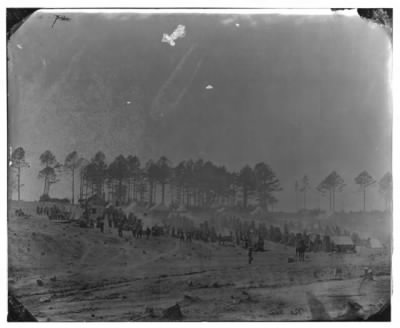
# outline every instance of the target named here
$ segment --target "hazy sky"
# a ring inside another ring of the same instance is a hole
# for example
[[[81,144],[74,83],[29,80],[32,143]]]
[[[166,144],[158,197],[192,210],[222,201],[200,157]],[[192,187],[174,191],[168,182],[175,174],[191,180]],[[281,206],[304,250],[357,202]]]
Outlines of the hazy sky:
[[[165,155],[175,164],[184,159],[201,157],[237,170],[244,165],[264,161],[272,167],[280,179],[284,189],[278,196],[280,209],[294,209],[294,181],[307,173],[314,187],[334,169],[342,176],[348,185],[337,199],[337,207],[356,210],[362,207],[361,196],[354,182],[355,175],[366,169],[376,180],[391,169],[391,132],[392,108],[389,70],[391,58],[390,40],[382,29],[357,17],[330,16],[238,15],[161,15],[64,13],[71,21],[57,21],[52,29],[54,14],[37,12],[18,30],[9,43],[9,134],[12,147],[24,146],[31,167],[23,172],[22,199],[38,199],[43,189],[42,182],[37,177],[40,154],[49,148],[62,163],[67,153],[76,150],[84,157],[91,158],[97,150],[102,150],[110,161],[118,154],[135,154],[144,160]],[[180,23],[186,27],[186,36],[178,39],[174,47],[161,41],[163,33],[171,34]],[[62,197],[70,195],[70,182],[68,176],[51,188],[52,195]],[[383,202],[376,187],[371,187],[368,196],[368,208],[383,208]],[[318,207],[318,193],[311,191],[308,204]],[[327,199],[322,199],[321,204],[326,207]]]

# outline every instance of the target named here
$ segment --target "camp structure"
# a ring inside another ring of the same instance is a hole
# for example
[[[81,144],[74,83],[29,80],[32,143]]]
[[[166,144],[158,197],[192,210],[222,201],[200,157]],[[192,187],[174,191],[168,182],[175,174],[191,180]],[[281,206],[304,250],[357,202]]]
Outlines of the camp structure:
[[[216,210],[216,213],[221,214],[225,211],[225,208],[223,207],[219,208]]]
[[[368,241],[369,246],[368,244],[368,246],[373,249],[382,249],[383,247],[382,243],[377,239],[375,238],[369,238]]]
[[[232,231],[226,228],[222,228],[217,230],[218,242],[221,245],[225,245],[226,243],[230,245],[234,245],[234,237]]]
[[[149,212],[154,215],[168,215],[169,211],[169,209],[165,204],[159,203],[161,204],[156,205],[151,208],[150,208]]]
[[[332,245],[333,249],[337,252],[355,252],[355,245],[352,240],[350,236],[333,236],[330,238]]]
[[[182,213],[186,213],[187,211],[188,210],[184,207],[186,206],[180,205],[175,211],[175,212]]]
[[[266,216],[267,212],[259,206],[258,206],[250,213],[251,215],[251,216],[259,218],[260,217]]]
[[[132,202],[128,205],[124,207],[122,207],[122,212],[123,210],[124,214],[128,216],[131,213],[135,214],[135,213],[139,211],[138,206],[137,208],[137,203],[134,201]]]
[[[78,220],[82,219],[83,215],[83,209],[77,206],[72,206],[70,209],[70,220],[74,221],[78,221]]]
[[[96,194],[86,199],[88,200],[80,200],[81,206],[85,213],[86,211],[86,215],[84,215],[84,219],[88,221],[89,226],[93,226],[95,221],[98,217],[103,215],[107,204],[107,202]]]

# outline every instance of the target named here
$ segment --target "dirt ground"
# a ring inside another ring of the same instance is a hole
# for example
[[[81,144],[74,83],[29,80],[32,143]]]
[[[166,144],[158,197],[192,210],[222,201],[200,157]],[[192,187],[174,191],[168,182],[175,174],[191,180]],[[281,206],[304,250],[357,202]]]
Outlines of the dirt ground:
[[[58,223],[34,215],[29,218],[17,217],[11,214],[8,219],[8,235],[9,287],[29,311],[40,321],[156,321],[169,320],[163,317],[163,310],[178,303],[185,321],[269,321],[330,320],[349,319],[356,311],[358,316],[365,318],[379,310],[383,303],[389,299],[391,295],[390,256],[389,251],[365,249],[356,254],[306,253],[306,262],[288,262],[288,257],[293,257],[294,249],[280,244],[266,242],[266,252],[254,253],[254,262],[249,266],[246,249],[197,241],[183,242],[168,236],[145,239],[134,239],[127,231],[121,239],[116,230],[107,228],[104,234],[97,229],[81,228],[70,223]],[[371,268],[375,276],[373,281],[367,281],[360,286],[365,266]]]

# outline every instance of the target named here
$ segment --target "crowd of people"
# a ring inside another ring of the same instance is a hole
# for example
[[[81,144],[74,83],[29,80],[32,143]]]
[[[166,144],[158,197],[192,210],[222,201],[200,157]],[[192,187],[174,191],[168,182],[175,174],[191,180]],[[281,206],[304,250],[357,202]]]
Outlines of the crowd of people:
[[[123,237],[124,231],[128,231],[135,238],[139,239],[144,238],[148,239],[152,236],[168,235],[181,241],[193,242],[193,240],[213,243],[217,242],[222,245],[230,244],[242,247],[249,250],[249,263],[251,263],[254,251],[264,251],[264,240],[282,244],[309,252],[325,251],[329,252],[334,249],[329,235],[314,233],[289,231],[289,224],[284,224],[283,229],[279,226],[273,225],[267,226],[265,222],[260,222],[257,226],[254,220],[246,220],[234,215],[218,214],[212,215],[197,226],[190,218],[184,215],[171,213],[161,219],[162,225],[144,226],[143,220],[132,212],[126,213],[119,207],[108,207],[93,216],[87,208],[83,213],[83,219],[91,227],[97,228],[104,233],[105,225],[118,230],[118,236]],[[37,215],[46,215],[51,219],[63,214],[65,212],[55,205],[50,206],[37,206]],[[148,213],[143,213],[144,220]]]
[[[36,208],[36,214],[40,216],[44,215],[46,216],[50,219],[56,219],[60,218],[61,219],[68,219],[69,217],[69,213],[62,208],[59,207],[55,204],[50,205],[38,205]]]

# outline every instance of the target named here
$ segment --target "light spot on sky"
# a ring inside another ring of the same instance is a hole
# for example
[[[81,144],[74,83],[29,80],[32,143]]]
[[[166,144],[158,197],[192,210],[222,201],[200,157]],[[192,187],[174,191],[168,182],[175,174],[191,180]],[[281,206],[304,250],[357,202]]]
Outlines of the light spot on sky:
[[[209,84],[210,85],[208,85],[204,88],[207,90],[212,90],[214,87],[213,86]]]
[[[131,101],[126,101],[126,104],[129,104],[127,105],[131,104]]]
[[[231,17],[229,17],[224,19],[220,22],[224,25],[228,25],[233,23],[235,19]]]
[[[20,49],[23,49],[23,47],[19,44],[15,45]]]
[[[240,24],[238,23],[235,24],[236,27],[240,27]]]

